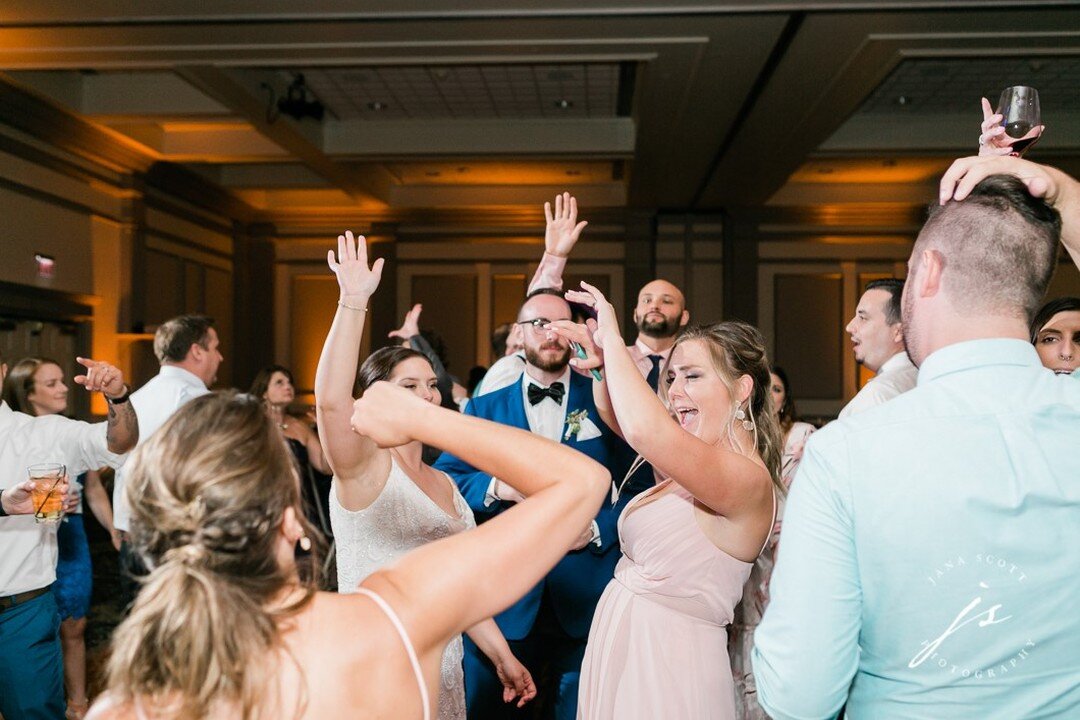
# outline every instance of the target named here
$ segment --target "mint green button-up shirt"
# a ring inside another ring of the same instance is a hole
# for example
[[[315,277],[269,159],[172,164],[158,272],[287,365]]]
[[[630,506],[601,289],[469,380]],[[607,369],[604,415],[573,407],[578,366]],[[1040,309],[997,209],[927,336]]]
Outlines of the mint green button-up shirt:
[[[860,415],[833,423],[810,438],[787,504],[769,605],[754,638],[753,665],[760,705],[775,719],[832,717],[845,705],[848,718],[1080,718],[1080,382],[1043,368],[1032,345],[1018,340],[993,339],[957,343],[931,354],[920,367],[917,388]]]

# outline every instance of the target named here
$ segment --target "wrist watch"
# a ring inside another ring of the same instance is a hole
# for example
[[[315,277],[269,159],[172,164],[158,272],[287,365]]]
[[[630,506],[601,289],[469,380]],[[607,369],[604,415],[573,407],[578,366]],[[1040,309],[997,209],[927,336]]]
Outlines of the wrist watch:
[[[130,395],[130,388],[125,385],[123,394],[116,398],[111,398],[105,394],[105,398],[108,404],[113,405],[119,405],[128,402]]]

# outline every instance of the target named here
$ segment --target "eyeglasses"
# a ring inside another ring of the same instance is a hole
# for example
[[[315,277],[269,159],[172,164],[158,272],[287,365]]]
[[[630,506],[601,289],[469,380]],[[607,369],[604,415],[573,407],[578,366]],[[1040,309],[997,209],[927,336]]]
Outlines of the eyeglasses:
[[[528,326],[535,332],[541,332],[545,330],[545,326],[555,321],[553,321],[543,317],[539,317],[531,320],[521,321],[516,322],[515,324],[523,326]]]

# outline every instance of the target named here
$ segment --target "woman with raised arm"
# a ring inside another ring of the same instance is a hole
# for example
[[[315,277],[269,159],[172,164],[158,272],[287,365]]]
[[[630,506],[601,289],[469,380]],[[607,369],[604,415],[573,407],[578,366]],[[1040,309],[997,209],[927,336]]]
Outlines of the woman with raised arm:
[[[364,237],[354,239],[351,232],[339,238],[338,260],[328,259],[340,285],[340,298],[334,320],[321,354],[315,380],[316,408],[320,438],[334,476],[329,500],[331,521],[336,543],[339,591],[351,594],[367,576],[411,549],[475,526],[472,512],[447,474],[434,470],[422,460],[423,444],[415,440],[388,448],[379,448],[371,438],[355,434],[350,427],[354,386],[362,393],[379,381],[387,381],[408,390],[424,402],[440,405],[436,373],[430,361],[418,351],[398,346],[383,348],[366,359],[357,373],[357,361],[369,299],[379,284],[382,266],[381,259],[368,268]],[[503,701],[518,699],[519,707],[537,694],[530,672],[515,658],[495,621],[488,617],[468,631],[470,637],[493,662],[504,684]],[[440,720],[465,720],[462,641],[457,637],[448,647],[443,662],[439,716]]]
[[[668,479],[632,500],[619,519],[623,555],[595,613],[580,679],[579,718],[594,720],[673,717],[701,720],[734,720],[735,714],[733,681],[727,651],[726,631],[754,562],[768,540],[776,512],[780,464],[780,433],[769,395],[769,366],[760,332],[745,323],[729,322],[690,328],[679,336],[661,378],[661,400],[650,388],[627,351],[612,307],[597,289],[583,282],[586,292],[567,292],[567,299],[596,307],[597,324],[552,323],[560,333],[585,347],[589,357],[577,366],[603,368],[603,381],[594,384],[598,407],[610,408],[627,443]]]
[[[319,592],[298,577],[294,555],[311,529],[301,513],[299,482],[288,450],[257,398],[211,392],[186,405],[134,454],[126,492],[132,507],[132,540],[152,569],[130,614],[114,635],[106,689],[90,718],[245,718],[434,718],[444,650],[460,633],[507,607],[542,578],[571,547],[596,512],[611,483],[607,471],[586,456],[530,433],[444,410],[389,382],[378,382],[355,403],[352,428],[378,448],[392,448],[420,441],[442,447],[517,486],[529,498],[481,527],[426,544],[367,577],[353,596]]]

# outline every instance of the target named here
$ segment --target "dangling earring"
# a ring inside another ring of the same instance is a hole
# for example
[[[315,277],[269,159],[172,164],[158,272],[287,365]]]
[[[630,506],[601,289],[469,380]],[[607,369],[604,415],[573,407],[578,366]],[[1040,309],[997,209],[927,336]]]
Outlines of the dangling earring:
[[[299,545],[301,549],[305,552],[311,551],[312,544],[310,538],[307,537],[306,534],[302,534],[299,539]]]
[[[752,420],[748,419],[746,414],[742,408],[738,407],[734,416],[737,421],[740,421],[742,426],[745,431],[750,432],[754,430],[754,424]]]

